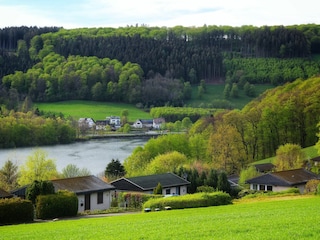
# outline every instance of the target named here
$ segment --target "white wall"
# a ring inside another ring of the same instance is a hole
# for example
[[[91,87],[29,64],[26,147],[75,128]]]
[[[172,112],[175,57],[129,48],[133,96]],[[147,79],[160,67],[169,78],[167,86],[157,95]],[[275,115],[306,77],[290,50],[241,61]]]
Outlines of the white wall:
[[[91,193],[90,196],[90,211],[97,210],[102,210],[109,209],[111,205],[112,197],[111,191],[106,191],[104,192],[103,193],[103,203],[99,204],[97,203],[98,193]],[[85,207],[85,195],[77,195],[78,199],[78,212],[83,212]]]

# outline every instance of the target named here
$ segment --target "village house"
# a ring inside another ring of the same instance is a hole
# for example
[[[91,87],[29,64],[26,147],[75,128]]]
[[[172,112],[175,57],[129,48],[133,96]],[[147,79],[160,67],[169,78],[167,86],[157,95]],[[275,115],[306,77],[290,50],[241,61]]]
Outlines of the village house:
[[[91,175],[92,176],[85,176],[69,178],[51,180],[55,189],[55,193],[59,190],[65,190],[73,192],[77,195],[78,199],[78,212],[82,212],[88,210],[92,211],[95,210],[102,210],[109,209],[111,205],[112,197],[114,193],[115,187],[105,182],[99,178],[95,176]],[[11,192],[14,196],[19,197],[25,199],[26,195],[26,190],[28,186],[24,186]]]
[[[132,127],[139,129],[146,128],[151,129],[153,126],[153,120],[151,119],[139,119],[137,120],[133,123]]]
[[[162,187],[162,195],[183,195],[187,194],[187,187],[190,183],[190,182],[172,173],[165,173],[163,174],[159,174],[144,176],[135,177],[127,178],[124,177],[111,182],[110,183],[116,188],[116,192],[117,191],[144,192],[142,193],[152,194],[155,188],[157,187],[158,183],[160,183]]]
[[[81,118],[78,120],[78,124],[80,128],[91,128],[95,126],[95,121],[91,118]]]
[[[283,191],[294,187],[299,189],[300,193],[304,193],[305,186],[308,181],[314,179],[320,179],[320,176],[316,174],[305,169],[301,168],[302,169],[286,170],[288,171],[270,172],[265,174],[245,181],[250,185],[250,190],[269,191],[275,191],[273,192]]]
[[[79,204],[78,207],[78,212],[82,212],[88,210],[92,211],[93,210],[102,210],[109,209],[111,205],[112,197],[115,187],[105,182],[99,178],[95,176],[91,175],[92,176],[86,176],[60,179],[52,180],[53,186],[54,184],[55,191],[62,190],[67,190],[73,192],[77,195]]]

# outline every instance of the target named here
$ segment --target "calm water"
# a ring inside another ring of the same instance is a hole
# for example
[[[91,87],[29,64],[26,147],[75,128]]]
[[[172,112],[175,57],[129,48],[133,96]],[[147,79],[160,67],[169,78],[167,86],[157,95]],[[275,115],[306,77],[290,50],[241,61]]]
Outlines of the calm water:
[[[113,159],[118,159],[121,163],[129,156],[136,147],[143,146],[149,139],[136,139],[130,138],[126,139],[118,138],[114,138],[110,139],[105,139],[93,140],[65,145],[49,146],[38,147],[48,153],[48,158],[56,160],[57,169],[60,173],[63,168],[69,164],[74,164],[80,168],[84,167],[90,170],[92,175],[97,175],[103,172],[109,162]],[[15,149],[0,149],[0,168],[2,168],[5,162],[9,159],[19,166],[19,165],[24,164],[28,156],[32,155],[35,148],[19,148]]]

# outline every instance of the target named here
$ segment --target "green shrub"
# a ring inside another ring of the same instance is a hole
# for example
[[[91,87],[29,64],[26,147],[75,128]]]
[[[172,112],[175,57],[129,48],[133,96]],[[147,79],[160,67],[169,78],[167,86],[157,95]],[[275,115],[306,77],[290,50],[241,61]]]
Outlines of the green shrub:
[[[34,210],[33,205],[31,201],[18,198],[11,198],[9,199],[0,199],[0,225],[7,224],[9,224],[31,222],[33,221],[34,214]]]
[[[267,191],[262,191],[248,190],[247,194],[242,197],[243,198],[254,198],[258,197],[275,196],[287,196],[298,195],[300,194],[300,190],[297,188],[289,188],[289,189],[277,192]]]
[[[222,192],[216,192],[212,193],[203,193],[189,194],[180,196],[151,199],[144,203],[143,209],[147,208],[154,209],[158,208],[161,209],[165,209],[166,206],[170,206],[173,210],[174,209],[195,208],[200,207],[214,206],[231,204],[231,198],[229,194]]]
[[[144,203],[150,199],[163,197],[161,196],[163,195],[148,194],[136,192],[123,192],[119,197],[119,201],[122,202],[124,202],[126,207],[131,208],[137,209],[141,209]]]
[[[320,195],[320,184],[318,184],[316,194],[319,195]]]
[[[37,197],[36,214],[38,218],[43,219],[72,216],[76,216],[78,211],[78,199],[76,195],[74,193],[66,191],[59,191],[59,192],[55,194],[45,195],[40,195]]]

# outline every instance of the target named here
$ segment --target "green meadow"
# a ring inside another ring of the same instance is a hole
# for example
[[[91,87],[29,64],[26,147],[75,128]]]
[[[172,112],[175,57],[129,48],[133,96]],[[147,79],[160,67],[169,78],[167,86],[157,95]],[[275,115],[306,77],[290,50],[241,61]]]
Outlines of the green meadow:
[[[49,240],[56,239],[130,239],[166,239],[170,240],[177,239],[230,239],[234,240],[239,239],[257,239],[261,240],[268,239],[276,240],[295,239],[319,239],[320,233],[320,197],[314,196],[287,196],[287,197],[241,200],[231,205],[201,208],[144,213],[136,213],[116,216],[106,215],[105,217],[91,218],[82,218],[71,220],[62,220],[37,223],[4,226],[0,227],[0,239],[34,239]]]
[[[138,119],[150,119],[151,117],[149,113],[137,108],[134,105],[119,103],[99,102],[91,101],[71,100],[73,101],[67,101],[48,103],[37,103],[33,105],[40,110],[48,112],[61,113],[68,118],[70,116],[76,119],[83,118],[92,118],[95,120],[103,120],[107,117],[114,116],[121,116],[122,110],[128,110],[128,120],[132,122],[136,121]]]

